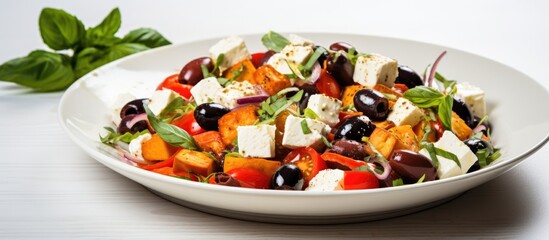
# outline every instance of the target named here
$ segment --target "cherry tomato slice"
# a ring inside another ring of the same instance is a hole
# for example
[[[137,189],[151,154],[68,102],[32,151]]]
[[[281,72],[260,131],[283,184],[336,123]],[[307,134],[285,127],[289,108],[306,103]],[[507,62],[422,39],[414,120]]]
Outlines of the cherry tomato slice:
[[[179,75],[180,74],[174,74],[169,76],[163,81],[163,82],[159,84],[156,90],[169,89],[175,92],[188,99],[192,96],[190,90],[192,87],[191,85],[183,84],[182,84],[178,81]]]
[[[443,125],[437,115],[437,121],[431,121],[430,124],[431,129],[436,132],[437,138],[436,136],[437,141],[443,134],[445,130]]]
[[[257,52],[259,53],[255,53],[251,54],[251,60],[254,66],[254,67],[258,68],[261,62],[261,61],[265,54],[264,52]]]
[[[235,168],[228,171],[227,174],[239,181],[241,187],[249,188],[264,189],[268,189],[270,186],[270,178],[271,177],[256,169],[247,167],[240,168]]]
[[[396,83],[393,87],[395,91],[400,92],[398,93],[404,94],[404,92],[406,92],[409,88],[404,84],[402,84]]]
[[[335,79],[324,69],[322,69],[319,78],[315,84],[319,92],[328,96],[335,98],[339,98],[341,93],[341,90],[339,85]]]
[[[318,172],[327,168],[326,163],[314,149],[310,147],[299,148],[294,150],[287,155],[283,160],[284,164],[291,163],[295,164],[298,168],[302,171],[305,182],[304,187],[308,186],[309,181],[318,174]]]
[[[173,121],[170,123],[184,130],[192,136],[207,131],[200,127],[200,125],[195,120],[193,112],[189,112],[180,118]]]
[[[353,159],[336,153],[328,152],[326,152],[321,155],[321,157],[326,163],[331,168],[338,168],[344,170],[352,170],[358,168],[362,166],[368,166],[368,162]]]
[[[364,171],[345,171],[343,181],[343,190],[347,190],[368,189],[379,188],[379,183],[378,179],[372,172]]]

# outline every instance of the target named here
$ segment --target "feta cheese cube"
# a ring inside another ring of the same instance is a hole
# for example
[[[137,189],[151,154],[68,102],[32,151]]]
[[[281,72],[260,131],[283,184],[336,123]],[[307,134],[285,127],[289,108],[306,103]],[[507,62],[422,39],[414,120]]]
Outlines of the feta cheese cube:
[[[307,107],[313,111],[318,115],[318,120],[319,120],[327,124],[331,127],[335,126],[339,121],[339,110],[342,106],[342,102],[338,99],[327,96],[323,94],[315,94],[310,96]]]
[[[284,134],[282,141],[282,146],[293,149],[297,148],[302,147],[310,146],[316,149],[320,149],[323,143],[322,138],[324,136],[329,132],[331,128],[322,122],[314,119],[296,117],[290,114],[285,121]],[[307,134],[303,133],[302,120],[306,123],[311,132]]]
[[[290,69],[289,62],[285,57],[285,55],[281,53],[276,53],[270,57],[266,64],[270,65],[276,70],[280,73],[284,75],[288,75],[293,74],[292,70]]]
[[[401,96],[395,103],[392,110],[389,114],[387,118],[388,121],[392,121],[396,126],[409,125],[413,127],[423,119],[424,115],[423,111],[418,107],[408,100]]]
[[[161,90],[158,90],[153,93],[149,99],[148,106],[152,112],[156,115],[160,114],[165,107],[172,101],[176,98],[181,96],[179,94],[169,89],[165,89]]]
[[[313,53],[313,51],[312,47],[308,46],[287,45],[287,46],[283,48],[281,52],[288,61],[296,65],[304,65],[308,60]]]
[[[129,93],[125,92],[117,96],[116,100],[115,101],[110,109],[112,109],[111,114],[111,118],[113,122],[114,123],[118,125],[121,121],[120,113],[123,107],[129,102],[136,99],[137,98],[133,95]]]
[[[470,149],[470,148],[457,138],[457,136],[450,131],[444,131],[442,137],[433,145],[436,147],[451,153],[455,154],[459,161],[461,166],[461,169],[453,160],[437,155],[439,165],[437,169],[437,174],[440,179],[456,176],[467,173],[470,167],[477,161],[477,157]],[[426,149],[421,149],[419,153],[431,159],[429,153]]]
[[[134,157],[138,159],[143,159],[142,150],[142,144],[152,138],[152,135],[148,133],[145,133],[130,141],[128,148],[129,153]]]
[[[344,171],[339,169],[326,169],[321,171],[309,182],[309,186],[304,191],[330,191],[343,190],[340,182],[344,177]]]
[[[195,100],[198,105],[209,102],[214,102],[219,103],[221,99],[218,95],[223,89],[223,88],[219,83],[215,77],[209,77],[198,82],[190,91]]]
[[[458,98],[464,101],[467,106],[469,107],[473,114],[473,115],[477,116],[481,118],[486,115],[486,111],[485,94],[483,90],[475,86],[465,82],[463,83],[457,83],[456,86],[457,91],[455,95]]]
[[[243,39],[239,37],[235,36],[231,36],[221,40],[211,47],[209,51],[211,59],[215,62],[221,54],[225,54],[223,60],[219,66],[221,72],[235,64],[245,59],[249,59],[250,55],[246,46]]]
[[[250,157],[271,158],[275,157],[275,135],[276,127],[271,125],[263,124],[258,125],[244,126],[237,126],[238,139],[238,143],[239,153],[245,157]]]
[[[295,34],[289,34],[289,40],[292,45],[307,46],[313,47],[315,45],[314,42],[308,39],[307,39]]]
[[[234,81],[228,85],[219,92],[217,93],[219,100],[219,104],[223,105],[228,108],[235,108],[238,104],[237,99],[242,97],[256,95],[256,91],[253,85],[247,81],[238,82]]]
[[[377,84],[382,84],[388,87],[393,87],[395,81],[398,74],[398,64],[396,60],[387,57],[379,54],[370,54],[366,55],[360,55],[357,59],[353,76],[353,80],[361,85],[369,87],[373,87]]]

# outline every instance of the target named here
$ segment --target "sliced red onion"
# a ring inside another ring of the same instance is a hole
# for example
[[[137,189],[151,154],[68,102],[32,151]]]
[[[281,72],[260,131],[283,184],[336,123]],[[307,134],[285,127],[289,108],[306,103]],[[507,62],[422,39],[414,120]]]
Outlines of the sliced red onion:
[[[257,106],[259,107],[261,102],[256,102],[252,103],[240,104],[231,109],[231,111],[235,110],[251,105]]]
[[[270,95],[255,95],[251,96],[248,96],[239,98],[236,100],[238,104],[239,104],[258,103],[263,101],[270,97],[268,96]]]
[[[481,125],[476,126],[472,131],[474,133],[476,133],[487,130],[485,125],[479,124]]]
[[[315,62],[311,69],[310,84],[312,84],[316,83],[320,76],[321,71],[321,67],[319,63],[317,62]]]
[[[375,168],[375,166],[374,165],[373,169],[371,164],[370,166],[372,169],[375,176],[380,180],[386,180],[389,176],[391,172],[392,169],[388,161],[384,159],[380,159],[379,157],[375,157],[370,160],[372,164],[375,163],[379,164],[383,169],[383,173],[379,174],[374,170]]]
[[[135,157],[130,154],[120,146],[116,145],[118,146],[114,146],[115,148],[118,152],[120,156],[120,160],[128,164],[133,166],[137,166],[137,163],[141,163],[145,164],[144,160],[141,160]]]
[[[283,89],[278,92],[277,95],[284,95],[289,92],[296,92],[300,90],[299,88],[295,87],[290,87]]]
[[[147,113],[136,114],[130,121],[128,121],[126,125],[127,125],[128,129],[130,129],[137,123],[141,121],[148,121],[146,114]]]
[[[438,57],[433,64],[433,66],[431,67],[427,83],[430,88],[432,85],[432,81],[435,75],[438,64],[447,52],[448,51],[443,51]]]

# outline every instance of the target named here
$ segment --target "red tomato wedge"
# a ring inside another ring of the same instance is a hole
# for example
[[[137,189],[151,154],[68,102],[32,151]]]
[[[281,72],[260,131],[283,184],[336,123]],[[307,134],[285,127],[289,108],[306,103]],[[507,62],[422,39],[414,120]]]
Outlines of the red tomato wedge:
[[[169,89],[175,92],[176,92],[183,97],[189,99],[192,95],[190,91],[192,87],[191,85],[183,84],[182,84],[178,81],[179,75],[180,74],[174,74],[169,76],[163,81],[163,82],[159,84],[156,90]]]
[[[194,112],[190,112],[180,118],[173,121],[170,123],[184,130],[192,136],[207,131],[202,128],[201,128],[194,117]]]
[[[261,62],[261,61],[265,54],[264,52],[257,52],[259,53],[255,53],[251,54],[251,60],[253,65],[257,68],[258,68]]]
[[[319,78],[315,84],[319,92],[328,96],[335,98],[340,98],[341,90],[339,85],[337,81],[324,69],[322,69]]]
[[[344,177],[341,183],[344,190],[349,190],[368,189],[379,188],[379,183],[378,179],[372,172],[364,171],[344,171]]]
[[[239,181],[241,187],[261,189],[268,189],[270,186],[270,177],[262,172],[256,169],[247,167],[241,168],[235,168],[228,171],[227,174]]]
[[[336,153],[328,152],[326,152],[321,155],[321,157],[325,162],[326,160],[326,164],[330,166],[330,168],[338,168],[344,170],[352,170],[358,168],[362,166],[368,166],[368,162],[353,159]]]
[[[283,163],[285,164],[290,163],[294,164],[302,171],[305,182],[304,187],[308,186],[309,181],[319,173],[322,170],[326,169],[327,167],[326,163],[314,149],[310,147],[302,147],[304,148],[299,148],[292,151],[284,158]]]

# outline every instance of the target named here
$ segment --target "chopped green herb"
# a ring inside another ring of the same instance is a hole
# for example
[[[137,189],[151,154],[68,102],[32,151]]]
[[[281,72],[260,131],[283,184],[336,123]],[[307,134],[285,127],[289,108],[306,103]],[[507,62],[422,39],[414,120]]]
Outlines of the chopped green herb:
[[[404,184],[404,182],[402,178],[399,178],[392,181],[392,186],[403,186]]]
[[[327,147],[329,148],[333,146],[332,145],[324,135],[321,135],[321,138],[323,142],[326,146]]]
[[[425,179],[426,175],[424,173],[420,179],[417,179],[419,180],[415,183],[422,183]]]
[[[284,47],[290,43],[289,40],[280,34],[273,31],[269,31],[268,33],[262,36],[261,40],[264,46],[268,49],[277,52],[281,52]]]
[[[439,73],[437,71],[435,74],[435,79],[443,84],[444,88],[445,89],[452,88],[456,85],[457,81],[455,80],[448,80]]]
[[[325,53],[325,49],[324,49],[320,47],[318,48],[317,48],[313,54],[309,59],[308,61],[303,67],[304,70],[310,70],[313,66],[316,61],[317,63],[318,58],[323,54]]]
[[[315,119],[319,118],[318,117],[318,116],[313,110],[309,108],[305,108],[304,111],[304,116],[308,118]]]
[[[106,136],[100,136],[100,139],[102,143],[109,145],[113,145],[120,141],[122,142],[129,143],[134,139],[141,135],[145,134],[150,132],[148,130],[144,130],[133,134],[129,132],[127,132],[123,134],[117,133],[113,128],[109,127],[105,127],[103,128],[109,132]]]
[[[168,104],[161,112],[157,117],[160,121],[165,122],[171,122],[180,118],[188,113],[193,111],[196,108],[195,103],[192,103],[187,100],[182,98],[183,97],[177,97]]]
[[[303,134],[311,134],[312,132],[308,126],[306,119],[303,119],[301,122],[301,127]]]
[[[438,169],[439,163],[438,159],[436,155],[436,151],[433,143],[428,143],[423,145],[426,150],[428,151],[429,155],[434,167]]]
[[[478,161],[480,168],[484,168],[485,167],[490,163],[488,162],[489,150],[485,148],[484,149],[480,149],[475,153],[476,157],[477,155]]]
[[[146,104],[144,106],[147,116],[147,118],[151,126],[154,130],[163,140],[172,145],[192,150],[197,150],[198,148],[193,138],[184,130],[174,125],[160,121],[152,112]]]

